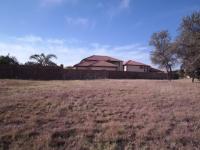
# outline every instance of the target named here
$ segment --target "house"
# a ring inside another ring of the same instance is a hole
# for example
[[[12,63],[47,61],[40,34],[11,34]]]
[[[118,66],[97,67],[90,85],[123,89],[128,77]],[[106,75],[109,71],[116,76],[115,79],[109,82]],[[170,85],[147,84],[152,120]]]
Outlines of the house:
[[[164,71],[154,68],[151,67],[149,71],[150,72],[160,73],[164,73]]]
[[[96,55],[92,55],[92,56],[86,58],[80,61],[81,62],[73,66],[78,70],[102,70],[119,71],[123,71],[123,61],[119,60],[118,59],[107,56]]]
[[[124,66],[124,71],[135,72],[150,72],[150,70],[151,66],[138,62],[130,60],[126,62],[125,62],[123,66]]]

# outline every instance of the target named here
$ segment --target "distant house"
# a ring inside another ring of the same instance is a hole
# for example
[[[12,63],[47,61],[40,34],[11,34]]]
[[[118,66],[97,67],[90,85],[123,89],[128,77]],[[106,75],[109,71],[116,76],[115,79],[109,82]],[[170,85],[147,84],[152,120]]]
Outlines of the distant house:
[[[151,67],[149,71],[150,72],[163,73],[164,73],[164,71],[154,68]]]
[[[123,71],[123,61],[119,60],[118,59],[107,56],[93,55],[91,56],[86,58],[80,61],[81,62],[73,66],[78,70],[102,70],[119,71]]]
[[[151,66],[138,62],[130,60],[126,62],[125,62],[123,66],[124,66],[124,71],[133,72],[150,72],[150,70]]]

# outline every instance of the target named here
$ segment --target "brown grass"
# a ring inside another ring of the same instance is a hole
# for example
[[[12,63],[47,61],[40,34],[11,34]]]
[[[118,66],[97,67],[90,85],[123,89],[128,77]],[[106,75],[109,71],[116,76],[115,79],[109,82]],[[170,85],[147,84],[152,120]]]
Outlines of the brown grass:
[[[0,80],[0,149],[20,149],[24,150],[39,149],[47,149],[98,150],[121,150],[144,149],[200,149],[200,83],[196,83],[192,84],[190,80],[167,81],[145,80],[105,80],[83,81],[33,81],[11,80]]]

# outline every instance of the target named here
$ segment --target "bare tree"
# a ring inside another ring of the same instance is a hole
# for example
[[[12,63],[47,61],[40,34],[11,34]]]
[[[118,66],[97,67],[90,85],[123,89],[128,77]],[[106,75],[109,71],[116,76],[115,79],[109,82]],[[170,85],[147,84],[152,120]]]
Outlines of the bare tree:
[[[159,65],[159,68],[165,68],[168,74],[168,79],[171,79],[172,73],[172,69],[175,65],[177,61],[176,56],[175,58],[175,53],[174,53],[172,45],[170,36],[168,32],[168,31],[163,30],[165,31],[162,31],[154,33],[153,34],[150,40],[150,42],[149,44],[154,47],[154,50],[151,51],[151,60],[155,65]]]
[[[57,59],[56,55],[52,54],[50,54],[46,55],[42,53],[43,54],[38,55],[40,54],[37,54],[30,56],[30,60],[34,60],[36,62],[28,62],[28,64],[37,64],[43,66],[56,66],[56,62],[55,64],[51,59]]]
[[[195,12],[189,16],[184,17],[180,26],[179,30],[180,32],[178,37],[177,38],[176,43],[177,55],[178,57],[181,61],[184,68],[189,75],[192,76],[192,80],[194,83],[194,78],[200,78],[198,74],[199,74],[200,66],[200,10],[199,12]]]

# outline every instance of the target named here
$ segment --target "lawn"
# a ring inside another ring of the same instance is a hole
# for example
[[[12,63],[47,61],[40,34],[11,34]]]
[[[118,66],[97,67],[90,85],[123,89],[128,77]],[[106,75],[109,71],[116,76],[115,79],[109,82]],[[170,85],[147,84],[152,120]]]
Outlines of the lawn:
[[[144,149],[200,149],[200,83],[193,83],[189,80],[178,80],[174,81],[156,80],[100,80],[78,81],[37,81],[15,80],[0,80],[0,149],[20,149],[24,150],[41,149],[45,149],[94,150],[121,150]]]

